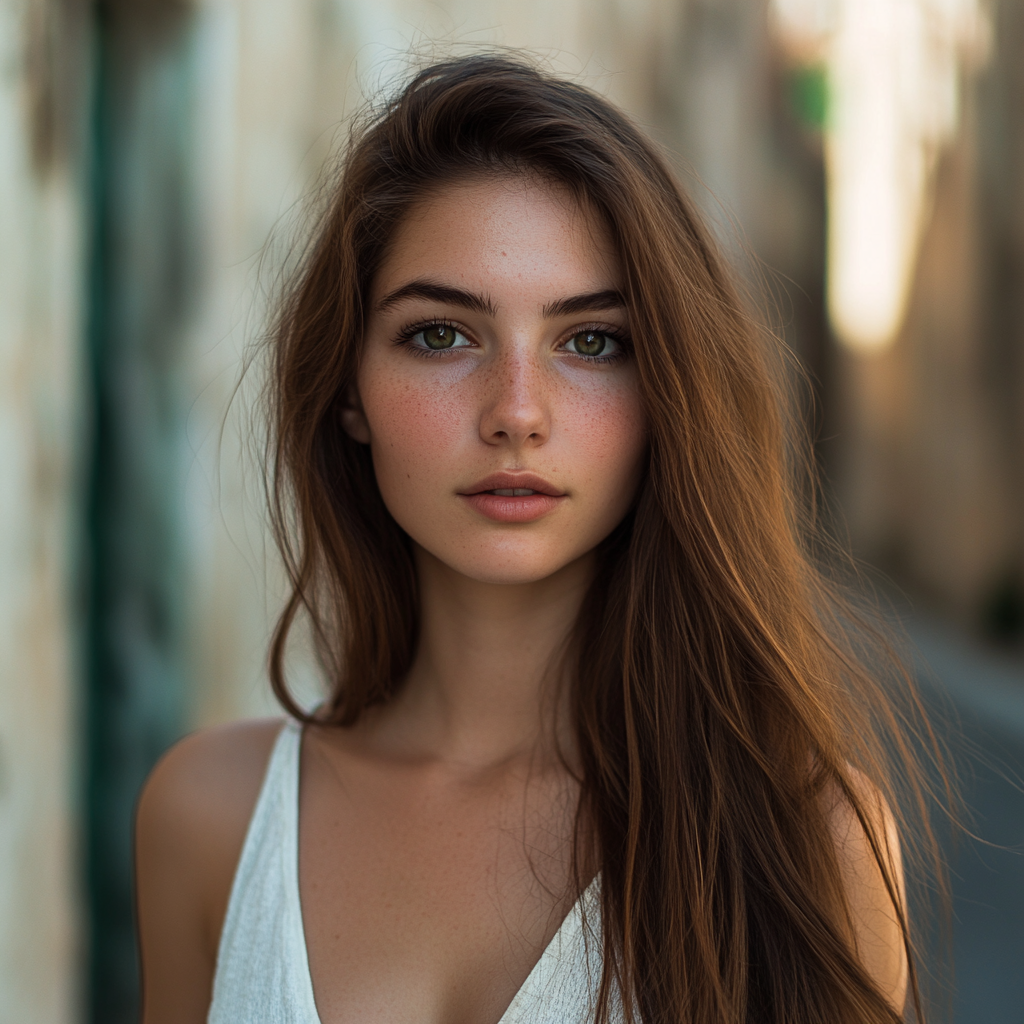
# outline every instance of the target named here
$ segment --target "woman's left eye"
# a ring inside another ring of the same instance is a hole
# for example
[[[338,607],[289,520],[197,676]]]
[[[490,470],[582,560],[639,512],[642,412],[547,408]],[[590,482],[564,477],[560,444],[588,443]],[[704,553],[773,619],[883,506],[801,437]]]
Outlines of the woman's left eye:
[[[570,337],[563,347],[565,350],[589,357],[608,357],[618,354],[621,349],[620,343],[613,337],[607,333],[587,330],[579,332]]]
[[[455,348],[469,347],[470,343],[463,334],[450,325],[438,323],[430,325],[416,332],[410,339],[416,347],[432,352],[449,350]]]

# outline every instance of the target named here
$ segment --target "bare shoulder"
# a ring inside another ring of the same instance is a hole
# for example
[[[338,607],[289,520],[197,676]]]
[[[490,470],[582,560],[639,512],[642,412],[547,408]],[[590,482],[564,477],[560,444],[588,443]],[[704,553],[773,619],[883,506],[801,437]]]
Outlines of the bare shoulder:
[[[282,725],[281,718],[243,721],[206,729],[187,736],[168,750],[153,769],[141,793],[138,809],[139,826],[174,830],[182,826],[207,825],[219,832],[239,821],[248,821],[260,788],[271,750]]]
[[[825,794],[827,816],[835,843],[849,907],[852,916],[858,953],[867,971],[900,1011],[906,999],[907,965],[901,917],[905,917],[905,891],[898,831],[893,813],[878,787],[862,773],[851,768],[851,780],[864,817],[863,822],[849,799],[835,789]],[[884,872],[878,858],[886,865]]]
[[[137,908],[143,973],[144,1024],[168,1021],[206,1021],[218,941],[236,866],[272,748],[283,722],[279,719],[239,722],[194,733],[173,746],[157,764],[143,788],[137,807],[135,835]]]

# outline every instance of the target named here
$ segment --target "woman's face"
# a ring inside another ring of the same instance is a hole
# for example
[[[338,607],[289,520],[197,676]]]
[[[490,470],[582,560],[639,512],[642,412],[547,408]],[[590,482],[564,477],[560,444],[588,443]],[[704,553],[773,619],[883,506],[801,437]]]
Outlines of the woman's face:
[[[364,354],[351,407],[345,411],[345,427],[356,440],[370,445],[378,484],[389,511],[414,542],[456,571],[483,583],[522,583],[542,580],[591,551],[622,520],[637,490],[646,450],[645,428],[629,346],[620,267],[604,225],[561,190],[530,178],[489,178],[450,186],[418,205],[401,225],[373,285]]]

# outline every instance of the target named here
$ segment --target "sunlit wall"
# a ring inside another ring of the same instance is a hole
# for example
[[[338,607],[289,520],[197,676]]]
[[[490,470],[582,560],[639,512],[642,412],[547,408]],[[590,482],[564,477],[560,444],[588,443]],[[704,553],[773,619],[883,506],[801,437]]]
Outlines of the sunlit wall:
[[[923,229],[930,213],[937,158],[954,138],[959,125],[961,84],[984,60],[988,47],[988,23],[977,0],[775,0],[774,8],[781,36],[796,60],[822,65],[827,92],[828,248],[828,296],[830,316],[839,339],[854,347],[869,350],[891,344],[902,327]]]
[[[773,0],[773,18],[787,60],[794,68],[819,74],[827,193],[826,305],[837,342],[827,400],[832,454],[828,464],[842,523],[859,554],[881,567],[925,604],[979,634],[1020,637],[1024,610],[1024,339],[1020,277],[1024,237],[1021,220],[1022,160],[1019,142],[1024,115],[1020,71],[1022,5],[1014,0]]]

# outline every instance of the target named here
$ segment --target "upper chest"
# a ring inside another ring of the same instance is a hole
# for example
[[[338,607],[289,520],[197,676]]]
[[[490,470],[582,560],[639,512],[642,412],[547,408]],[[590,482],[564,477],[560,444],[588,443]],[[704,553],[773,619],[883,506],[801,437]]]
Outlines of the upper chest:
[[[347,1021],[428,1024],[432,1021],[496,1023],[553,936],[575,897],[570,876],[574,792],[562,776],[532,777],[514,770],[478,777],[433,767],[381,764],[309,744],[303,752],[299,816],[299,885],[307,952],[318,1010],[323,1024],[340,1024]]]

